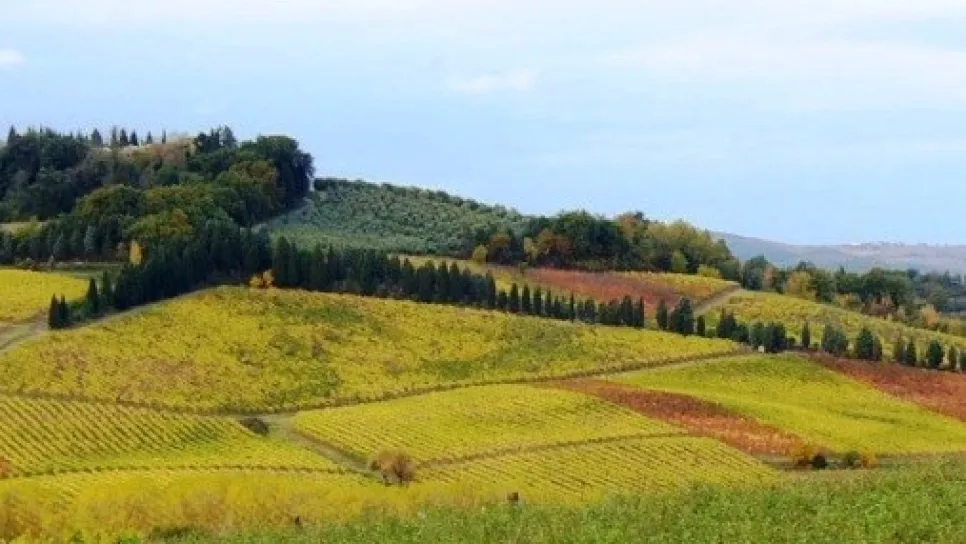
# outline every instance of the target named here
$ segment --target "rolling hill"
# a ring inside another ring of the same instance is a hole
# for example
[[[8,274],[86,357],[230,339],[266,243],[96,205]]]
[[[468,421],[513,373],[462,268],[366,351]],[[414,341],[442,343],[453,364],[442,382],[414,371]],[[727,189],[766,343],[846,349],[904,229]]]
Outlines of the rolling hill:
[[[794,266],[803,261],[808,261],[821,268],[836,269],[843,266],[848,271],[862,272],[875,267],[904,270],[912,268],[925,272],[937,272],[966,273],[966,246],[957,245],[900,244],[887,242],[832,245],[796,245],[725,233],[715,232],[714,236],[725,241],[738,258],[746,260],[762,255],[777,266],[784,267]]]

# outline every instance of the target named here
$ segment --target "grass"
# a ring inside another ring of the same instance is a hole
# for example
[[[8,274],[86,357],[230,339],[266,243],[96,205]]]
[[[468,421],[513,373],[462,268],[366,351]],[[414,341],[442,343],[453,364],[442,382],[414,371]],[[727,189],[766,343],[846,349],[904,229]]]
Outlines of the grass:
[[[778,356],[747,356],[713,362],[625,375],[620,382],[644,388],[688,395],[720,404],[740,414],[755,418],[770,426],[787,431],[813,443],[840,452],[851,450],[867,450],[883,454],[901,454],[959,452],[966,450],[966,424],[948,417],[933,413],[915,404],[900,400],[795,355]]]
[[[257,437],[232,419],[169,414],[131,408],[71,402],[0,398],[0,457],[6,466],[5,475],[9,477],[88,470],[153,469],[176,467],[255,467],[292,468],[337,471],[341,468],[331,461],[283,442]]]
[[[325,190],[312,194],[305,206],[268,223],[266,227],[274,237],[284,236],[296,243],[310,248],[316,244],[368,248],[397,252],[443,254],[472,251],[472,247],[466,247],[470,236],[479,229],[487,230],[493,227],[522,231],[527,219],[515,211],[498,206],[491,206],[433,191],[360,182],[331,181]]]
[[[365,457],[387,450],[403,450],[421,462],[457,459],[462,457],[524,449],[555,444],[639,436],[676,434],[682,431],[664,423],[644,417],[615,405],[575,393],[517,385],[498,385],[444,392],[372,404],[300,413],[292,420],[295,428],[317,439]]]
[[[166,479],[120,476],[109,482],[98,476],[74,476],[71,485],[82,492],[66,500],[37,490],[37,482],[22,490],[38,497],[37,507],[7,501],[13,507],[0,511],[0,539],[25,534],[43,534],[36,527],[45,522],[65,539],[77,532],[109,539],[119,534],[153,536],[153,540],[187,543],[214,542],[233,543],[508,542],[550,543],[591,542],[873,542],[894,543],[917,542],[959,543],[966,528],[966,517],[961,515],[961,499],[966,493],[966,469],[961,465],[937,463],[878,472],[836,473],[834,478],[787,479],[766,486],[733,488],[708,486],[671,493],[649,493],[604,499],[589,505],[535,505],[523,500],[523,506],[494,505],[484,508],[431,505],[401,515],[375,512],[359,517],[358,507],[371,499],[350,476],[317,477],[254,475],[173,475]],[[302,525],[293,522],[299,515]]]
[[[58,274],[37,272],[14,269],[0,269],[0,323],[15,323],[46,315],[52,296],[65,296],[68,301],[84,298],[88,287],[88,282],[80,279]]]
[[[755,321],[770,322],[774,321],[784,323],[790,334],[800,341],[800,334],[806,321],[810,323],[813,344],[820,343],[823,326],[828,323],[841,327],[852,342],[863,327],[867,327],[882,340],[885,355],[891,359],[893,342],[900,336],[907,341],[914,338],[919,346],[919,354],[924,353],[927,344],[933,339],[937,339],[945,346],[955,345],[960,349],[966,349],[966,338],[909,327],[902,323],[865,315],[828,305],[773,293],[751,292],[744,291],[730,297],[721,308],[734,312],[739,321],[751,323]],[[716,325],[720,312],[710,312],[709,321]]]
[[[260,291],[228,287],[207,291],[84,328],[53,333],[22,344],[0,356],[0,372],[4,377],[3,388],[8,391],[213,411],[250,412],[280,411],[361,402],[467,385],[538,380],[652,366],[685,358],[698,358],[735,351],[734,343],[621,328],[591,326],[453,307],[426,305],[408,302],[280,290]]]

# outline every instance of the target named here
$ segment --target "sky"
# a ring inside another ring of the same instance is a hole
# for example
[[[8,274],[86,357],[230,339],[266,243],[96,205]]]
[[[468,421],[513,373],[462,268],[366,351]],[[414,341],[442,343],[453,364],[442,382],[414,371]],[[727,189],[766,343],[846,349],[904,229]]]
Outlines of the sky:
[[[655,219],[683,218],[702,227],[794,243],[847,243],[867,241],[966,244],[966,0],[262,0],[9,0],[0,10],[0,127],[42,125],[68,130],[120,125],[144,131],[197,131],[228,123],[240,137],[282,133],[296,137],[315,158],[319,174],[442,189],[490,203],[502,203],[532,214],[579,208],[608,215],[636,209]]]

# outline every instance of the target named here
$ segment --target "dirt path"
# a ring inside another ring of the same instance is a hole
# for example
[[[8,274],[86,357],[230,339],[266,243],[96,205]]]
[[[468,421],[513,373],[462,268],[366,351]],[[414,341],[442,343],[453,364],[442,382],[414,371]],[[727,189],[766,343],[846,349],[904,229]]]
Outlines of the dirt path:
[[[369,477],[378,478],[377,474],[369,470],[367,460],[352,453],[343,451],[324,442],[297,431],[291,424],[292,416],[269,415],[261,418],[269,425],[271,435],[326,458],[345,468],[350,471]]]
[[[726,303],[734,295],[742,291],[741,287],[737,285],[728,288],[716,294],[710,298],[696,305],[694,309],[695,317],[705,315]]]

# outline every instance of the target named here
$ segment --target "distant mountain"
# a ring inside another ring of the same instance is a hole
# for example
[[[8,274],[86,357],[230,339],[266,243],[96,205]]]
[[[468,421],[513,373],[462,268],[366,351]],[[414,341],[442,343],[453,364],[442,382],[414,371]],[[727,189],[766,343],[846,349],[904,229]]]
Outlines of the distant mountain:
[[[782,266],[792,266],[804,260],[823,268],[837,268],[842,266],[851,271],[864,271],[874,267],[897,269],[913,268],[923,271],[966,273],[966,245],[943,245],[880,243],[872,243],[841,245],[794,245],[725,233],[714,232],[714,236],[724,240],[735,255],[744,261],[762,254],[775,264]]]

